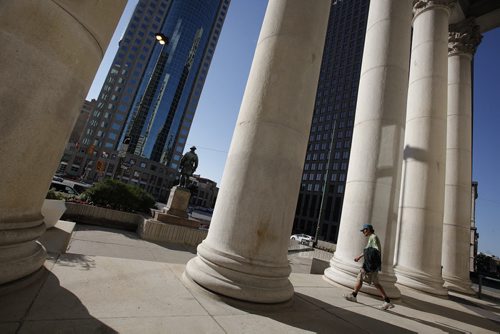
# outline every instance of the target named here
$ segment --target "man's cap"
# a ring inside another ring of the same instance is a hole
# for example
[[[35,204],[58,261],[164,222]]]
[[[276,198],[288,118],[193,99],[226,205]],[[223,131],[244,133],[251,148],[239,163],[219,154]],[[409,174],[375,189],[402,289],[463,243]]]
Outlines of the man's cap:
[[[196,150],[196,148],[197,147],[193,146],[189,149],[192,150]]]
[[[370,224],[364,224],[361,230],[360,229],[361,233],[364,229],[367,229],[371,231],[375,230],[374,229],[372,225]]]

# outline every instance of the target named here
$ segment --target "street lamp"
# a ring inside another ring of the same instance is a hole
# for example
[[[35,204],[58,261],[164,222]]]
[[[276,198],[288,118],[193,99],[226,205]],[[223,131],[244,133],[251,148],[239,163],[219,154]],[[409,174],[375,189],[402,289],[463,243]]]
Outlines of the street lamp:
[[[164,34],[160,33],[156,33],[155,36],[155,37],[159,44],[163,45],[168,44],[169,40],[168,39]]]

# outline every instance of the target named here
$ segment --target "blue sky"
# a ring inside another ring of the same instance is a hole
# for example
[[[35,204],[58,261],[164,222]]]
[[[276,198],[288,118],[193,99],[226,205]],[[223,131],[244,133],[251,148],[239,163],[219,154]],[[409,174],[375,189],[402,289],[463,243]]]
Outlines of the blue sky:
[[[476,207],[476,219],[479,235],[479,249],[484,252],[491,253],[500,257],[500,126],[500,27],[495,30],[485,33],[474,60],[474,90],[473,103],[474,107],[473,134],[473,179],[478,181],[478,197]]]
[[[197,145],[200,162],[197,172],[202,176],[220,183],[229,146],[239,110],[259,33],[268,0],[232,0],[200,100],[186,146]],[[479,251],[500,255],[500,225],[497,221],[500,215],[500,128],[500,28],[485,34],[475,58],[474,83],[473,179],[479,182],[479,195],[476,208],[476,218],[479,234]],[[86,99],[97,98],[117,49],[119,40],[138,0],[129,0],[126,8]]]

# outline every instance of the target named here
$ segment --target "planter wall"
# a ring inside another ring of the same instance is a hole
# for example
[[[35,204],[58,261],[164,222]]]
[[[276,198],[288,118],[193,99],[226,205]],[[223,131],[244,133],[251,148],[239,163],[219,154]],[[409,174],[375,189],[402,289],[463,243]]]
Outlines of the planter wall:
[[[116,228],[134,231],[136,231],[140,223],[144,222],[144,217],[138,214],[130,213],[89,205],[76,203],[66,202],[67,209],[62,218],[68,220],[84,224],[103,226],[112,228]]]

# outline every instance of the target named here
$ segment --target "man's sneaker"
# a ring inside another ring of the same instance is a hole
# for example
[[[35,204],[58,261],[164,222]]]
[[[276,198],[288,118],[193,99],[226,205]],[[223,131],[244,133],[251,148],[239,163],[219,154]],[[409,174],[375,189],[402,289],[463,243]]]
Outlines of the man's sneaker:
[[[392,303],[388,302],[384,302],[379,308],[382,310],[387,310],[395,307]]]
[[[353,302],[357,302],[357,298],[350,293],[349,294],[345,294],[344,297],[347,300]]]

